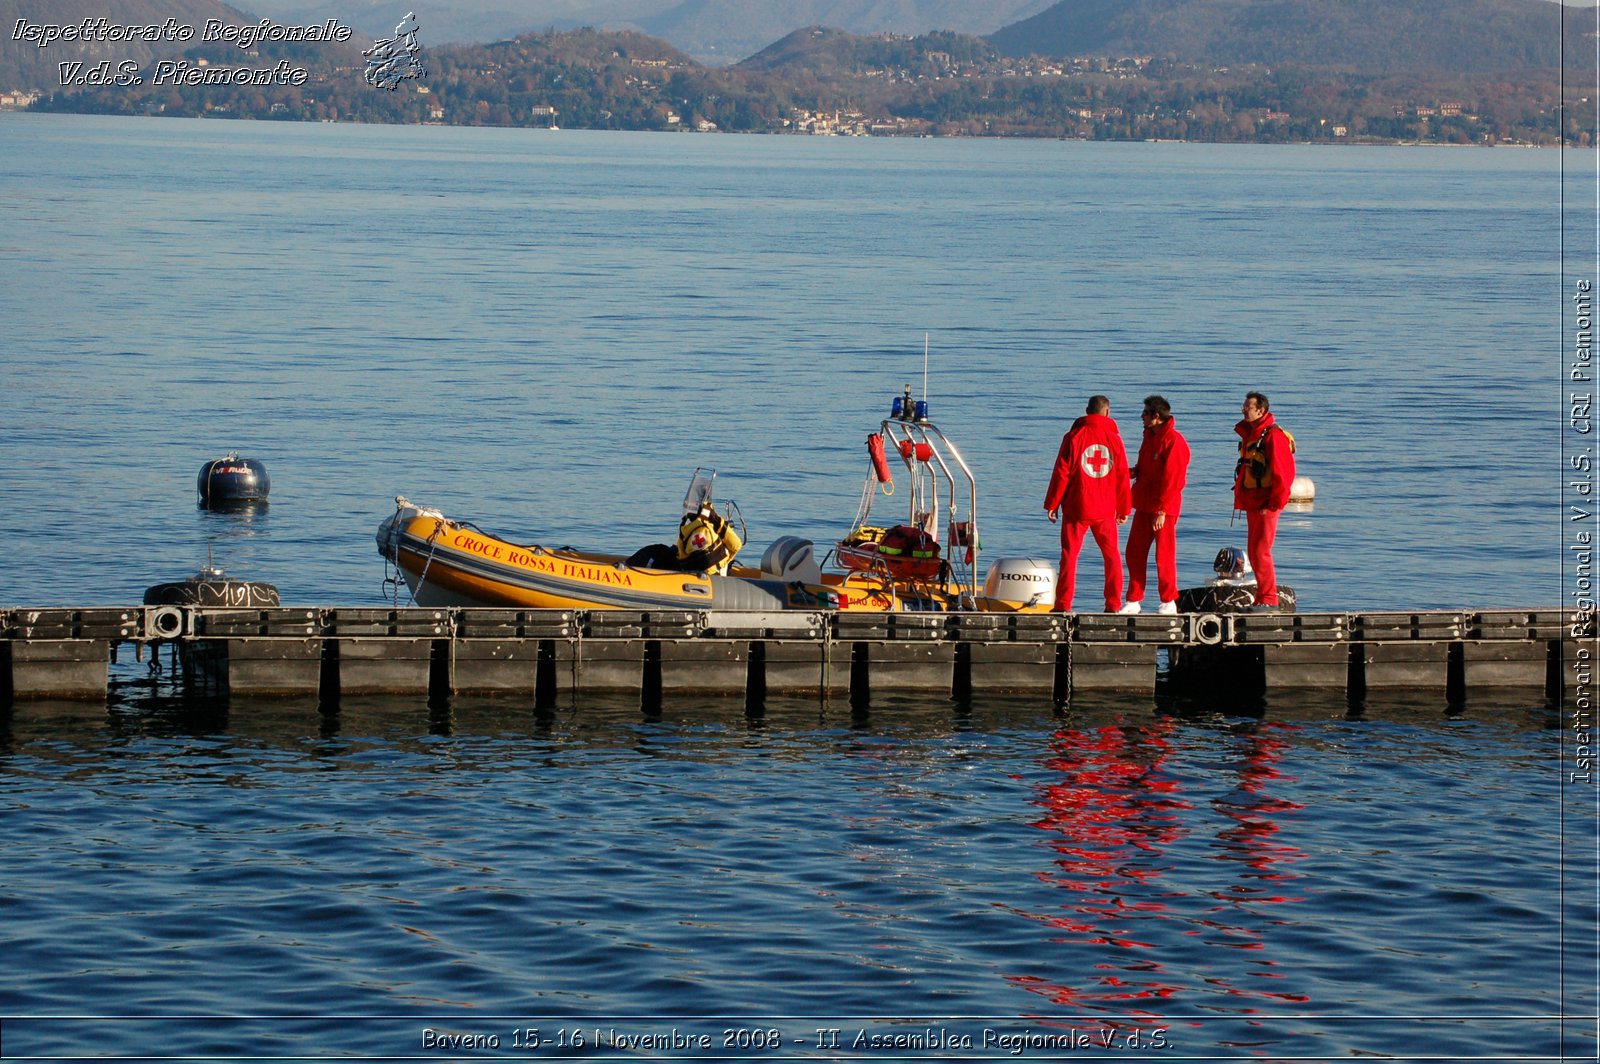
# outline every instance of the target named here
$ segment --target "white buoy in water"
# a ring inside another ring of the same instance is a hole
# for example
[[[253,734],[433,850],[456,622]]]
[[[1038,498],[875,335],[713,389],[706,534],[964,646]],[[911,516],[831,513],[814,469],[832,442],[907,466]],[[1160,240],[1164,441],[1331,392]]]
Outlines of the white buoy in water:
[[[1311,478],[1303,475],[1297,475],[1291,484],[1289,501],[1297,503],[1312,503],[1315,499],[1315,486]]]

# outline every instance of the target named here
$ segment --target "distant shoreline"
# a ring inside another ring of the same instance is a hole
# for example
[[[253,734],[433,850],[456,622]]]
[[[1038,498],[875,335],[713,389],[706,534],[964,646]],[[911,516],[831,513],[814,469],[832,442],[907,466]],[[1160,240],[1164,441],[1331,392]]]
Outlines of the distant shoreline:
[[[150,119],[184,119],[231,122],[256,122],[428,128],[526,130],[531,133],[630,133],[707,136],[719,135],[794,138],[908,140],[1074,141],[1083,143],[1174,144],[1215,146],[1348,147],[1442,147],[1469,149],[1503,148],[1524,149],[1590,149],[1587,145],[1525,142],[1511,140],[1469,143],[1364,137],[1321,140],[1255,140],[1233,141],[1161,137],[1129,138],[1099,138],[1013,132],[999,133],[880,132],[860,134],[818,133],[772,130],[617,129],[584,127],[482,126],[434,121],[416,122],[378,122],[355,119],[267,119],[227,114],[178,115],[139,113],[131,114],[89,110],[49,110],[0,104],[0,115],[103,117]]]

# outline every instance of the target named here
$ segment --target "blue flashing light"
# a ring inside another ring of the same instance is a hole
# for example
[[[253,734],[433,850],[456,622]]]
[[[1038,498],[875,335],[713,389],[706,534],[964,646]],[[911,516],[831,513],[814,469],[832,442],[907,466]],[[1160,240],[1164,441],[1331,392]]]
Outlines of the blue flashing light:
[[[915,415],[914,420],[920,422],[928,421],[929,405],[926,400],[918,400],[915,404]]]

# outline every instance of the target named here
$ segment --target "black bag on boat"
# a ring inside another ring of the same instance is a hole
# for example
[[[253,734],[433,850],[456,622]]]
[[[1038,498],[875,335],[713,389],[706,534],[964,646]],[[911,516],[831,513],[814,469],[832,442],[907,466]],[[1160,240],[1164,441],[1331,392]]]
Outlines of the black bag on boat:
[[[656,543],[642,548],[626,559],[624,564],[630,567],[674,571],[680,571],[682,567],[677,556],[677,550],[672,544]]]

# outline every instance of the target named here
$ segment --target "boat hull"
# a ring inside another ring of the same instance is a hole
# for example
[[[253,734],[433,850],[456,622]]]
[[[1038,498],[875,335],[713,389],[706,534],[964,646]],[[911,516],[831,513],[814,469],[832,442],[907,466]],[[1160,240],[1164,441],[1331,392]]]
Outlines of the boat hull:
[[[820,583],[797,581],[756,569],[735,568],[725,575],[648,568],[630,564],[622,556],[516,544],[445,517],[439,512],[405,504],[378,528],[378,551],[397,568],[417,604],[430,607],[514,607],[538,609],[697,610],[853,610],[877,612],[954,610],[1005,611],[1032,610],[1021,603],[983,598],[963,604],[959,596],[924,582],[908,585],[863,573],[823,574]]]
[[[617,556],[515,544],[430,513],[400,514],[379,529],[379,550],[398,567],[418,604],[426,606],[511,606],[544,609],[628,609],[637,610],[739,608],[752,609],[821,608],[818,597],[775,580],[746,579],[632,566]]]

